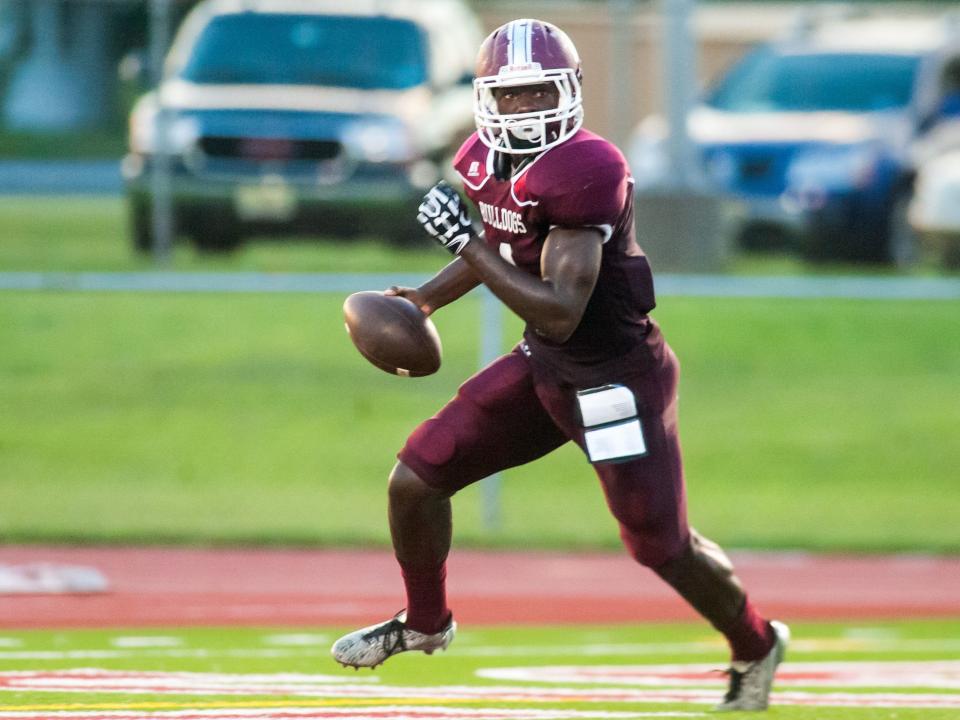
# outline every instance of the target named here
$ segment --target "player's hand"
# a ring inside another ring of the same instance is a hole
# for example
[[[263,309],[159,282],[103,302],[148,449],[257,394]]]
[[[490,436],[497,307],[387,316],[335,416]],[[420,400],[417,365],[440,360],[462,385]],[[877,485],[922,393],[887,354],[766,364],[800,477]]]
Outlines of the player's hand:
[[[390,296],[400,296],[409,300],[418,306],[424,314],[429,316],[434,310],[427,302],[418,289],[400,286],[390,286],[383,294]]]
[[[459,194],[445,181],[440,181],[425,196],[419,208],[417,219],[427,232],[442,246],[453,254],[458,255],[474,235],[468,212],[464,206]]]

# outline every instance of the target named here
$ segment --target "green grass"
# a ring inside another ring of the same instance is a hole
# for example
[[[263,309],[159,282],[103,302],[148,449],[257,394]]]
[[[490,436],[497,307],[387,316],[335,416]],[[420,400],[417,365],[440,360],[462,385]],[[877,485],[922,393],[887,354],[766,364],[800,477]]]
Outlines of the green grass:
[[[433,413],[476,367],[479,303],[471,297],[435,316],[445,344],[445,366],[433,377],[408,381],[376,371],[355,353],[342,329],[339,295],[194,295],[7,292],[0,299],[0,541],[233,542],[312,544],[387,544],[384,483],[395,452],[415,423]],[[956,520],[960,515],[955,469],[960,463],[956,429],[960,424],[960,347],[955,332],[958,303],[665,298],[656,314],[683,363],[681,414],[692,523],[728,546],[870,550],[958,551]],[[480,488],[469,488],[455,500],[457,544],[568,547],[617,547],[617,534],[590,468],[575,449],[565,448],[538,462],[504,474],[501,527],[484,529]],[[520,326],[511,320],[506,335],[516,340]]]
[[[140,271],[158,268],[153,258],[132,252],[127,235],[127,219],[124,201],[121,197],[73,196],[38,197],[0,196],[0,226],[3,230],[3,241],[0,245],[0,271]],[[386,247],[374,238],[343,240],[332,237],[256,238],[245,244],[235,253],[224,255],[199,254],[186,239],[180,239],[165,269],[200,271],[324,272],[385,272],[389,271],[428,272],[438,267],[438,251],[425,240],[422,246]],[[798,275],[814,271],[819,274],[838,275],[891,274],[892,270],[875,266],[828,263],[811,266],[793,255],[756,253],[737,255],[730,260],[730,272],[741,275]],[[949,271],[923,265],[915,274],[944,275]]]
[[[542,668],[546,666],[612,667],[637,672],[655,664],[693,664],[721,669],[726,661],[726,652],[714,632],[700,624],[664,624],[633,626],[512,627],[463,627],[448,652],[428,658],[420,654],[400,655],[375,671],[358,674],[340,669],[327,654],[328,645],[344,628],[239,628],[42,631],[3,632],[0,653],[0,673],[49,672],[86,668],[86,678],[105,672],[216,673],[220,679],[236,674],[261,676],[236,683],[237,694],[227,695],[210,690],[176,694],[152,691],[134,683],[126,693],[0,689],[0,703],[4,710],[45,717],[67,710],[147,712],[235,709],[264,713],[292,708],[342,711],[347,716],[390,706],[404,706],[436,711],[445,707],[469,710],[509,708],[582,712],[587,719],[595,713],[616,712],[639,718],[641,713],[685,712],[707,717],[708,704],[685,702],[651,702],[636,696],[596,702],[587,698],[596,689],[630,692],[692,688],[667,682],[653,686],[613,684],[600,681],[573,684],[484,678],[477,671],[501,668]],[[911,621],[832,624],[793,624],[794,640],[780,674],[784,685],[776,688],[770,716],[787,720],[945,720],[956,717],[957,707],[946,709],[846,707],[806,707],[777,702],[777,692],[854,693],[869,703],[877,693],[908,699],[912,693],[935,694],[955,701],[958,689],[933,682],[930,688],[894,683],[888,688],[868,677],[853,687],[808,679],[828,669],[811,666],[806,685],[787,686],[785,680],[804,669],[794,663],[917,661],[960,661],[960,621]],[[503,699],[503,687],[527,691],[572,689],[579,698]],[[720,698],[723,676],[700,669],[693,687],[707,691],[705,699]],[[262,687],[285,679],[289,683],[295,673],[313,692],[268,694]],[[451,688],[488,688],[480,696],[456,698]],[[352,696],[336,692],[346,683],[357,688]],[[0,674],[0,688],[6,684],[6,677]]]
[[[384,485],[395,452],[415,423],[433,413],[477,366],[479,304],[472,297],[435,316],[445,343],[444,367],[437,376],[410,381],[387,376],[366,365],[349,345],[341,325],[340,297],[319,295],[193,295],[5,292],[0,301],[0,541],[387,544]],[[954,470],[960,463],[956,429],[960,424],[960,352],[956,303],[663,298],[655,314],[683,363],[681,414],[692,523],[728,546],[865,550],[960,551],[955,525],[960,509]],[[485,528],[481,488],[468,488],[456,501],[456,542],[468,546],[617,547],[616,531],[591,471],[577,451],[566,447],[544,460],[504,475],[499,528]],[[7,198],[0,198],[0,270],[62,271],[149,270],[156,265],[131,253],[124,237],[124,205],[120,198]],[[282,272],[431,272],[445,261],[435,248],[388,249],[370,239],[350,242],[315,238],[282,242],[254,241],[232,256],[199,256],[186,244],[176,247],[171,269]],[[802,266],[782,258],[741,260],[743,272],[803,272]],[[504,348],[519,337],[519,322],[509,321]]]
[[[128,148],[123,128],[76,132],[35,132],[0,129],[0,158],[32,159],[47,160],[98,159],[121,158]]]
[[[3,240],[0,244],[0,271],[143,271],[158,267],[152,257],[134,253],[127,238],[126,212],[123,199],[118,197],[0,197],[0,226],[3,230]],[[199,271],[342,272],[432,271],[444,260],[435,247],[425,242],[422,247],[387,249],[371,237],[348,242],[331,238],[287,238],[249,242],[232,255],[200,254],[186,240],[178,243],[166,269]]]

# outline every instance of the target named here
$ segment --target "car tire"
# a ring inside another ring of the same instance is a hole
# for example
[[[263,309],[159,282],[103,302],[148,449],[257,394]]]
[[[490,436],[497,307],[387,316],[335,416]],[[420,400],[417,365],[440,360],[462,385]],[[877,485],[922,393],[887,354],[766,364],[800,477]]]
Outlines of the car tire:
[[[940,257],[941,267],[948,270],[960,270],[960,237],[956,236],[949,236],[944,238],[941,244]]]
[[[900,192],[894,197],[887,229],[887,253],[889,262],[898,269],[907,270],[913,267],[919,262],[920,254],[919,240],[915,231],[909,222],[908,211],[911,196],[906,192]]]
[[[149,198],[129,199],[129,234],[132,248],[137,254],[148,255],[157,252],[155,245],[153,206]],[[176,211],[172,210],[170,244],[175,244],[179,227],[179,217]]]
[[[242,238],[239,227],[234,219],[221,212],[213,211],[205,214],[205,218],[196,220],[191,236],[197,249],[201,252],[219,254],[232,252],[241,244]]]
[[[132,200],[129,203],[129,226],[128,230],[132,249],[138,254],[150,254],[153,250],[153,237],[152,216],[149,203]]]

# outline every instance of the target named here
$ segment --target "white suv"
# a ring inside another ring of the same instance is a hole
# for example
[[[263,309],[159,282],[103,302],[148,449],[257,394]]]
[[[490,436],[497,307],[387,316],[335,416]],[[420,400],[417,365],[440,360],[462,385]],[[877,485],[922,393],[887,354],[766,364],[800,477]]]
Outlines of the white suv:
[[[920,238],[921,246],[947,268],[960,269],[960,56],[944,70],[944,97],[937,117],[931,119],[931,128],[924,138],[914,147],[914,159],[917,169],[914,196],[910,206],[910,221]]]

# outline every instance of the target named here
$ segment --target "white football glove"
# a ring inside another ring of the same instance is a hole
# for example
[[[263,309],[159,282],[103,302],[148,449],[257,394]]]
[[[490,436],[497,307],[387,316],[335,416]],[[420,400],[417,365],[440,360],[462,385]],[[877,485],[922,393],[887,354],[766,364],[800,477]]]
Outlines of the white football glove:
[[[464,206],[459,194],[445,181],[440,181],[425,196],[419,208],[417,219],[427,232],[442,246],[455,255],[459,254],[474,234],[468,212]]]

